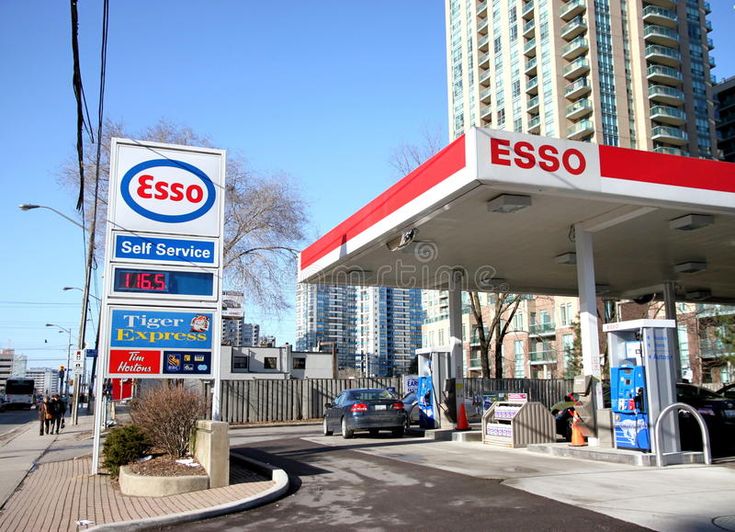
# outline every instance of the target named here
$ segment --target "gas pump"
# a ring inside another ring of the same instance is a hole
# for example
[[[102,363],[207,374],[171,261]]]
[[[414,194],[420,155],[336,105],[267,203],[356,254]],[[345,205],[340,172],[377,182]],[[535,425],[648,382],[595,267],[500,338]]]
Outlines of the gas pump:
[[[449,375],[448,361],[450,352],[429,348],[416,349],[418,360],[418,378],[417,401],[421,413],[419,423],[421,428],[430,429],[440,428],[441,423],[440,397],[444,382]]]
[[[608,333],[608,346],[611,371],[610,385],[615,447],[649,452],[655,448],[653,425],[663,409],[676,401],[676,376],[675,362],[669,347],[668,329],[675,327],[674,320],[635,320],[626,322],[611,323],[603,326],[603,330]],[[674,415],[664,420],[662,438],[659,446],[663,452],[679,452],[678,421]]]

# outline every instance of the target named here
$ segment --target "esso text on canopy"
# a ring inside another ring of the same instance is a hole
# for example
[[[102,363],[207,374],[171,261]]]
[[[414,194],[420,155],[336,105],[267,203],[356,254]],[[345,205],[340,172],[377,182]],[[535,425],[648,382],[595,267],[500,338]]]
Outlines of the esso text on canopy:
[[[132,167],[126,172],[121,181],[121,195],[126,204],[133,210],[142,216],[151,220],[168,223],[179,223],[194,220],[202,216],[210,210],[215,202],[216,190],[212,181],[202,170],[188,163],[170,159],[157,159],[143,162]]]
[[[588,165],[584,154],[576,148],[561,149],[556,146],[549,144],[536,145],[528,141],[513,141],[506,139],[494,137],[490,139],[491,159],[492,164],[511,167],[515,166],[519,168],[528,170],[536,168],[548,172],[553,173],[562,169],[572,175],[581,175]]]

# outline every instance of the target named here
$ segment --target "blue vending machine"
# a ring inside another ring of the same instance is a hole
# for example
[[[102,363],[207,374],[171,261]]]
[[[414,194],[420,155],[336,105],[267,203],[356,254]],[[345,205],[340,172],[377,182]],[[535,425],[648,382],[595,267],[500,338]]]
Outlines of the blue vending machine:
[[[644,452],[652,452],[658,447],[662,453],[674,454],[679,452],[678,421],[675,415],[665,418],[662,422],[661,442],[655,442],[654,425],[661,411],[676,400],[676,368],[671,349],[671,332],[676,326],[674,320],[653,320],[643,319],[624,322],[609,323],[603,326],[603,330],[608,333],[608,351],[610,366],[610,387],[614,432],[614,443],[616,448],[640,450]]]
[[[625,448],[651,451],[651,440],[649,432],[649,419],[646,406],[645,392],[646,386],[644,369],[641,365],[637,365],[635,360],[625,359],[620,366],[611,369],[611,405],[615,421],[614,428],[615,447],[620,448]]]

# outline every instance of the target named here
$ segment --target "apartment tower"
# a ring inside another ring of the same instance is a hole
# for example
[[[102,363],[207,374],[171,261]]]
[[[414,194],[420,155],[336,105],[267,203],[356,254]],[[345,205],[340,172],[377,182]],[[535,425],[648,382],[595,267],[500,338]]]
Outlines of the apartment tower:
[[[666,153],[708,158],[717,155],[710,69],[714,67],[712,39],[708,38],[710,5],[703,0],[446,0],[449,127],[452,140],[472,126],[494,128]]]

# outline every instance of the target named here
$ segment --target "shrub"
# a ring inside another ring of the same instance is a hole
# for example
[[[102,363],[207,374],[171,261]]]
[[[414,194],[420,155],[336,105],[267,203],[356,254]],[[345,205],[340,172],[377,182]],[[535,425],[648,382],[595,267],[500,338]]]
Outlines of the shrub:
[[[203,416],[203,400],[196,394],[179,387],[168,385],[161,385],[146,392],[140,399],[136,399],[131,405],[130,413],[134,423],[140,426],[154,444],[174,457],[182,457],[187,454],[191,437],[197,420]]]
[[[116,478],[119,474],[120,467],[129,463],[145,455],[151,449],[151,443],[142,429],[135,425],[126,425],[113,428],[108,435],[105,441],[103,449],[103,453],[105,465],[109,470],[112,477]]]

